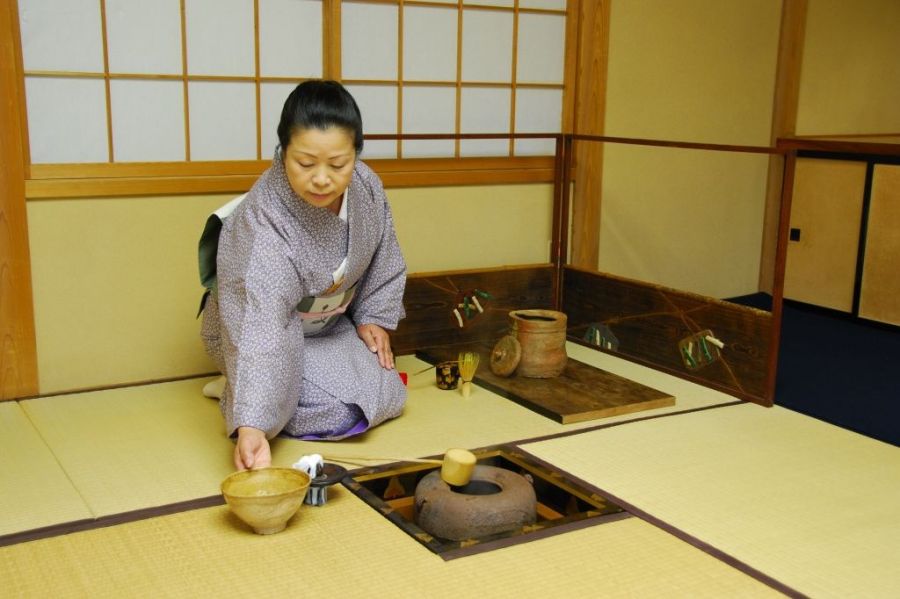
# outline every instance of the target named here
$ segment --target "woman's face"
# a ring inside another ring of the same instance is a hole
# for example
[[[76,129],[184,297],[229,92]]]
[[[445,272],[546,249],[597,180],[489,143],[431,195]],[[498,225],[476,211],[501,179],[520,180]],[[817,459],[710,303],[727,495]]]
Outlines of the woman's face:
[[[352,135],[345,128],[331,127],[327,129],[306,129],[296,132],[284,152],[284,162],[288,180],[293,191],[308,204],[318,208],[329,208],[336,213],[341,205],[335,202],[344,192],[350,184],[356,156]]]

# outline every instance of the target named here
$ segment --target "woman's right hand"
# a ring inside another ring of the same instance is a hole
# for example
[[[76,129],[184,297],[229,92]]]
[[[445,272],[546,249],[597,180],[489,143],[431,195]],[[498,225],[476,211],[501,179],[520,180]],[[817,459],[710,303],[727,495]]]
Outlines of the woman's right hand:
[[[271,466],[271,458],[270,447],[264,431],[251,427],[238,427],[238,437],[234,451],[234,463],[237,470],[257,469]]]

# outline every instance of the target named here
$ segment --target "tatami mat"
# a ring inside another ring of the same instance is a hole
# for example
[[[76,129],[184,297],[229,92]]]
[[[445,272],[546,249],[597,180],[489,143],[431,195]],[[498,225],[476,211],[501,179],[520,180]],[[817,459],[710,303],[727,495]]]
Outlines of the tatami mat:
[[[89,509],[17,402],[2,402],[0,406],[0,535],[93,517]]]
[[[20,402],[23,408],[95,515],[102,516],[219,494],[219,482],[233,469],[231,458],[233,443],[224,437],[224,426],[216,401],[201,396],[204,378],[176,382],[44,398]],[[277,438],[272,445],[274,465],[289,466],[303,454],[312,453],[385,457],[417,457],[442,453],[450,447],[472,448],[586,428],[591,426],[723,402],[733,398],[580,346],[569,344],[570,355],[625,376],[642,376],[641,382],[676,395],[676,406],[571,425],[562,425],[476,386],[468,400],[455,391],[443,391],[436,388],[432,371],[409,378],[409,398],[403,415],[358,437],[337,443],[309,442]],[[410,355],[399,358],[398,369],[414,373],[429,366]]]
[[[224,435],[217,403],[201,396],[202,381],[193,380],[44,398],[20,402],[22,407],[95,515],[101,516],[217,494],[219,482],[233,470],[230,454],[233,445]]]
[[[273,443],[275,465],[290,465],[303,453],[352,454],[391,458],[440,454],[450,446],[477,447],[572,431],[582,433],[524,445],[525,449],[794,589],[817,596],[890,596],[900,587],[893,559],[900,551],[900,450],[782,409],[740,405],[646,420],[650,416],[725,404],[734,398],[571,343],[570,356],[677,396],[676,406],[573,425],[561,425],[477,387],[470,398],[434,387],[432,371],[410,378],[410,397],[404,415],[356,439],[331,444],[279,439]],[[252,534],[220,506],[0,548],[0,579],[13,596],[195,596],[324,592],[344,595],[447,596],[760,596],[774,593],[770,588],[645,521],[633,518],[448,562],[429,553],[344,489],[335,488],[325,508],[305,508],[287,531],[266,539]],[[0,532],[5,533],[216,495],[219,483],[231,470],[232,442],[225,438],[217,404],[199,393],[206,378],[0,404],[0,509]],[[399,368],[414,373],[427,365],[409,356],[399,359]],[[638,419],[626,425],[585,431],[595,426]]]
[[[768,410],[754,405],[741,405],[687,414],[670,419],[658,419],[526,445],[524,449],[618,497],[801,592],[818,597],[896,597],[900,591],[900,568],[896,567],[900,549],[900,449],[777,407]]]
[[[669,393],[677,398],[674,406],[579,423],[563,425],[520,406],[482,388],[474,387],[470,398],[464,399],[458,391],[446,391],[436,388],[433,370],[409,379],[409,399],[403,416],[374,429],[361,437],[348,439],[337,444],[281,442],[276,450],[275,459],[282,464],[290,464],[303,454],[310,452],[378,456],[418,456],[442,454],[450,447],[471,448],[579,430],[596,426],[736,401],[735,398],[570,342],[566,348],[571,357]],[[398,359],[398,368],[414,374],[428,365],[408,355]]]
[[[336,487],[325,507],[303,507],[284,532],[268,537],[256,536],[232,517],[225,506],[193,511],[103,529],[0,548],[0,575],[5,593],[18,597],[279,597],[292,596],[436,598],[489,597],[764,597],[776,595],[770,588],[635,517],[444,563],[347,491]]]

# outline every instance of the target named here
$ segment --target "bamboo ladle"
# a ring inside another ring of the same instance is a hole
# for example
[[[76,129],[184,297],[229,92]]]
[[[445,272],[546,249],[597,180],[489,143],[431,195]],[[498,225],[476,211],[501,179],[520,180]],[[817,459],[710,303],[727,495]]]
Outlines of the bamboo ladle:
[[[457,448],[451,448],[446,451],[442,460],[421,458],[347,455],[323,455],[323,460],[360,465],[360,462],[377,461],[393,461],[432,464],[441,465],[441,478],[448,484],[454,486],[464,486],[470,481],[477,460],[475,455],[469,450]]]

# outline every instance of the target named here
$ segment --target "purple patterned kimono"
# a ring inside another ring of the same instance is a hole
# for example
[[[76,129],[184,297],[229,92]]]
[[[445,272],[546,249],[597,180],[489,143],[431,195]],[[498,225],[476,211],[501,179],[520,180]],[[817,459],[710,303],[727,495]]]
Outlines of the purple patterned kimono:
[[[265,431],[269,439],[282,431],[293,436],[339,439],[361,432],[401,413],[407,393],[396,371],[384,369],[356,333],[356,325],[375,324],[392,331],[405,315],[402,302],[407,270],[395,234],[391,213],[380,179],[358,159],[343,201],[347,203],[347,221],[327,210],[313,207],[295,195],[288,182],[279,151],[271,165],[222,225],[216,259],[217,280],[204,309],[202,334],[206,349],[228,378],[220,403],[229,436],[240,426],[251,426]],[[320,331],[306,335],[298,306],[314,298],[344,292],[357,285],[346,313],[334,315]],[[343,281],[335,288],[332,276],[346,255],[347,263]]]

